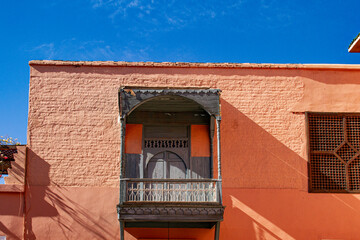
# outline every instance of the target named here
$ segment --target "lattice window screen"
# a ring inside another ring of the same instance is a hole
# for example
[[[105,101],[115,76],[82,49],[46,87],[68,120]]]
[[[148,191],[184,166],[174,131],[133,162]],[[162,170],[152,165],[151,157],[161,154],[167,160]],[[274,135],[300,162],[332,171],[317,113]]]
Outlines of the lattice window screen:
[[[348,114],[322,114],[308,113],[309,140],[310,160],[310,187],[312,191],[329,192],[360,192],[360,115]]]

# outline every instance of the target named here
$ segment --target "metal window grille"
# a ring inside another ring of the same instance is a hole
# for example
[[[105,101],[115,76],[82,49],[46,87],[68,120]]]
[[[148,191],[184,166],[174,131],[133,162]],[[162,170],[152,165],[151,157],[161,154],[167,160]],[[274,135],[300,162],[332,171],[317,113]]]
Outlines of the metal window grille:
[[[308,123],[310,171],[310,190],[316,192],[360,192],[360,114],[331,114],[309,113],[307,115]]]

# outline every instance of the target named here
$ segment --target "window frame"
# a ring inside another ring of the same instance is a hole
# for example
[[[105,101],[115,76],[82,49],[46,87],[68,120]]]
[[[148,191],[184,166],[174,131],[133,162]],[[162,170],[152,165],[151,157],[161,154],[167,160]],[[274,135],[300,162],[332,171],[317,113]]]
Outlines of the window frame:
[[[330,189],[322,188],[324,189],[313,188],[314,179],[313,178],[311,163],[312,163],[312,154],[310,136],[311,138],[310,128],[309,115],[322,116],[336,116],[344,118],[348,117],[355,116],[360,118],[360,113],[356,113],[352,112],[351,113],[337,112],[314,112],[306,111],[305,114],[306,139],[307,150],[307,154],[308,162],[307,160],[308,170],[308,191],[311,193],[348,193],[352,194],[356,193],[360,193],[360,188],[357,190],[351,190],[350,185],[351,185],[350,174],[348,167],[345,167],[346,189]],[[342,143],[340,147],[335,148],[335,149],[331,151],[334,151],[336,154],[343,145],[344,147],[344,143]],[[343,134],[348,128],[343,128],[342,132]],[[360,154],[360,149],[356,152]],[[342,141],[348,141],[346,138]],[[356,159],[353,159],[348,165]],[[359,155],[356,157],[360,157]],[[350,143],[345,142],[348,144]],[[340,159],[337,160],[341,161]]]

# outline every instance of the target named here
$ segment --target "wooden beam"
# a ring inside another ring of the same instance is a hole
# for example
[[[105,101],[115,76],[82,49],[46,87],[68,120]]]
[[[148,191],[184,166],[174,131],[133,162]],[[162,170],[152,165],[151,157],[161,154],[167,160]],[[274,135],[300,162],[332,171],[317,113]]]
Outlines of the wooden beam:
[[[210,229],[215,226],[217,222],[141,222],[137,221],[139,222],[125,222],[125,227],[128,228],[177,228],[197,228]]]
[[[133,111],[127,118],[127,123],[136,124],[146,124],[155,125],[174,124],[209,124],[210,118],[209,114],[205,112],[201,113],[191,112],[160,112],[138,111]]]

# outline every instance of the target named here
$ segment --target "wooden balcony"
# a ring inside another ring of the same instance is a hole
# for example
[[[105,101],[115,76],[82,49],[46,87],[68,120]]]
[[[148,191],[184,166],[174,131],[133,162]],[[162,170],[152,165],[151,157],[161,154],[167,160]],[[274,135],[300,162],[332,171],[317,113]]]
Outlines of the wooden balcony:
[[[126,190],[126,202],[179,202],[202,203],[200,202],[209,203],[217,203],[219,199],[218,182],[217,180],[207,179],[124,179]]]
[[[176,228],[210,228],[216,225],[214,239],[219,240],[220,223],[223,219],[224,207],[222,206],[221,185],[220,114],[220,89],[158,89],[122,87],[119,92],[120,126],[121,131],[120,166],[120,196],[117,208],[120,225],[121,240],[124,240],[124,231],[125,227],[146,228]],[[215,129],[217,138],[217,180],[214,180],[214,139]],[[124,148],[127,141],[128,148]]]
[[[223,217],[224,208],[221,203],[221,181],[213,179],[121,179],[121,194],[124,201],[118,205],[119,219],[126,222],[132,222],[133,226],[135,222],[139,222],[137,226],[144,226],[150,222],[180,222],[178,223],[195,222],[207,223],[210,228],[218,221],[222,221]]]

